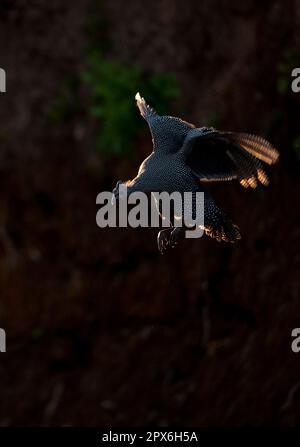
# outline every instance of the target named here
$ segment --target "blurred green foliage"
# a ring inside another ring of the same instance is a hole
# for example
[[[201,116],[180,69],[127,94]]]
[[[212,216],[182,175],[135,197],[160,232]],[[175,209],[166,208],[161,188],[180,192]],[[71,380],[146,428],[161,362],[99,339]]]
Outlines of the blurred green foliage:
[[[80,81],[79,76],[73,75],[66,78],[64,82],[63,89],[61,95],[54,99],[51,103],[46,112],[46,116],[47,122],[53,125],[57,125],[61,123],[68,123],[72,121],[79,113],[84,112],[83,107],[81,103],[78,98],[78,91],[80,87]]]
[[[96,133],[96,148],[104,154],[114,154],[121,155],[126,154],[132,150],[134,140],[142,126],[143,122],[135,105],[134,96],[138,90],[158,112],[162,114],[168,113],[171,102],[179,97],[179,92],[174,75],[169,73],[156,73],[147,76],[139,66],[128,66],[116,60],[110,60],[103,58],[98,52],[94,51],[88,57],[86,70],[82,74],[81,79],[86,84],[89,97],[89,115],[99,123]]]
[[[130,153],[133,148],[136,137],[145,124],[139,115],[134,97],[138,90],[158,113],[165,114],[169,112],[171,103],[179,97],[180,93],[174,74],[170,73],[147,73],[140,67],[136,65],[128,65],[118,60],[105,57],[110,48],[109,33],[109,25],[106,19],[101,0],[94,0],[90,6],[85,23],[85,31],[87,36],[86,55],[83,66],[85,67],[78,75],[72,76],[66,80],[63,93],[52,103],[47,112],[47,121],[53,124],[71,121],[80,114],[81,118],[92,123],[95,130],[95,145],[97,150],[105,155],[115,154],[120,156]],[[85,92],[84,100],[78,94]]]
[[[32,341],[37,342],[41,340],[45,334],[45,331],[41,328],[37,327],[32,330],[31,335]]]
[[[106,59],[94,50],[88,57],[85,70],[77,76],[70,76],[65,82],[62,94],[54,100],[48,108],[46,114],[47,122],[53,125],[72,122],[79,114],[83,119],[93,120],[95,125],[95,145],[97,150],[106,155],[114,154],[122,156],[132,151],[136,137],[145,124],[139,115],[134,97],[138,90],[146,98],[147,102],[156,109],[158,113],[165,114],[169,112],[171,103],[179,97],[180,93],[174,74],[170,73],[160,73],[146,74],[139,66],[129,66],[118,61]],[[87,100],[83,103],[77,92],[84,86],[86,91]]]
[[[300,135],[296,137],[293,142],[293,149],[295,152],[299,160],[300,160]]]
[[[291,84],[292,80],[291,75],[293,68],[297,66],[297,60],[296,56],[292,50],[286,49],[283,53],[282,60],[278,63],[276,68],[277,70],[277,92],[281,94],[287,94],[291,89]]]

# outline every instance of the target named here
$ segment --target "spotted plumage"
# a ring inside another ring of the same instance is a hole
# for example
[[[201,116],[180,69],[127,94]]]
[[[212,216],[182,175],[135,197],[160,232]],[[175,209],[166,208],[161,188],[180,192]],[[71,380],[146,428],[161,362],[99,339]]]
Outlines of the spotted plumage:
[[[153,151],[141,165],[137,175],[134,179],[126,182],[129,194],[134,191],[153,192],[193,192],[193,198],[196,192],[204,192],[204,221],[203,230],[207,235],[220,241],[235,242],[241,237],[239,229],[219,208],[205,187],[208,182],[238,180],[243,187],[256,188],[259,183],[267,185],[269,181],[261,162],[272,164],[276,162],[279,155],[276,149],[266,140],[258,136],[244,133],[224,132],[205,127],[197,128],[193,125],[178,118],[158,115],[152,108],[147,105],[144,99],[137,93],[136,97],[137,105],[141,114],[147,122],[151,131],[153,146]],[[158,246],[161,253],[169,246],[174,246],[185,231],[184,227],[173,227],[171,219],[170,228],[162,230],[158,235]],[[113,192],[118,199],[120,181]],[[196,200],[193,200],[192,209],[193,217],[195,213]]]

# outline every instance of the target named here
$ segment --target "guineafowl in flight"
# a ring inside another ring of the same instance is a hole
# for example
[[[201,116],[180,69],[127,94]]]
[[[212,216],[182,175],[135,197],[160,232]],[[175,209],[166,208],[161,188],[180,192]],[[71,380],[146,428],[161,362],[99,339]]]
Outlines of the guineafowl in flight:
[[[135,98],[141,114],[148,124],[152,135],[153,151],[142,163],[136,177],[132,180],[125,182],[127,189],[127,195],[138,190],[147,193],[164,191],[171,193],[175,191],[184,192],[204,192],[204,218],[203,231],[209,236],[217,240],[234,243],[241,238],[239,228],[218,207],[204,185],[210,182],[236,180],[244,187],[256,188],[259,183],[268,185],[268,177],[264,171],[262,163],[273,164],[278,160],[279,153],[269,142],[262,138],[251,134],[219,131],[211,127],[205,127],[197,128],[193,125],[175,117],[159,115],[148,105],[138,92]],[[183,226],[173,226],[171,221],[169,227],[159,232],[157,239],[158,247],[161,253],[167,248],[175,245],[187,228]],[[121,183],[119,180],[113,192],[116,199],[121,199],[120,188]]]

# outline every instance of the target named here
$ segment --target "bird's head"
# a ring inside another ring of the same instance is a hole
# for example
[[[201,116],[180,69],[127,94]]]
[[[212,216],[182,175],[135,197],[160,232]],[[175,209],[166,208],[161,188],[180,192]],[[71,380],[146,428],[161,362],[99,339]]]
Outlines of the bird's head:
[[[135,96],[137,106],[143,118],[148,122],[154,119],[159,117],[159,116],[153,108],[148,105],[143,97],[141,97],[139,91]]]
[[[172,146],[177,150],[178,146],[182,144],[189,131],[195,127],[195,126],[179,118],[170,116],[161,116],[152,108],[146,103],[145,99],[141,97],[138,92],[135,97],[137,105],[143,118],[146,120],[150,128],[153,139],[154,149],[167,143],[169,150],[171,150]]]

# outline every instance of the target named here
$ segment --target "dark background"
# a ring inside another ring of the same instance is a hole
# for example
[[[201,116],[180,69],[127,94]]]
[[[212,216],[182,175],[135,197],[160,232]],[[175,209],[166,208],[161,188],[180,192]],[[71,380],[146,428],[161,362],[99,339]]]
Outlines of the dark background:
[[[187,1],[167,0],[154,2],[103,0],[96,15],[94,1],[5,1],[0,6],[0,65],[7,72],[7,92],[0,97],[0,324],[7,332],[7,354],[0,354],[0,425],[181,425],[207,426],[274,425],[296,425],[300,423],[300,356],[291,351],[291,330],[300,326],[299,269],[299,124],[300,96],[290,90],[291,69],[300,65],[300,5],[298,1]],[[170,104],[168,111],[200,126],[213,124],[222,129],[257,133],[270,140],[281,152],[280,162],[269,171],[271,183],[265,190],[247,191],[235,183],[214,185],[214,194],[224,210],[239,224],[243,238],[234,246],[206,238],[186,241],[162,257],[157,250],[155,229],[101,229],[96,226],[96,195],[103,190],[111,190],[117,181],[134,177],[141,161],[151,150],[151,139],[147,127],[135,111],[134,91],[130,97],[132,112],[140,126],[140,133],[132,138],[133,148],[130,153],[103,153],[95,143],[96,133],[101,135],[102,124],[87,113],[90,99],[88,89],[78,81],[78,74],[87,69],[86,54],[91,45],[108,59],[130,66],[136,64],[148,75],[167,72],[175,74],[180,96]],[[70,96],[65,80],[73,76],[77,79],[70,113],[56,113],[54,122],[48,117],[54,101]],[[93,32],[85,25],[92,22]]]

